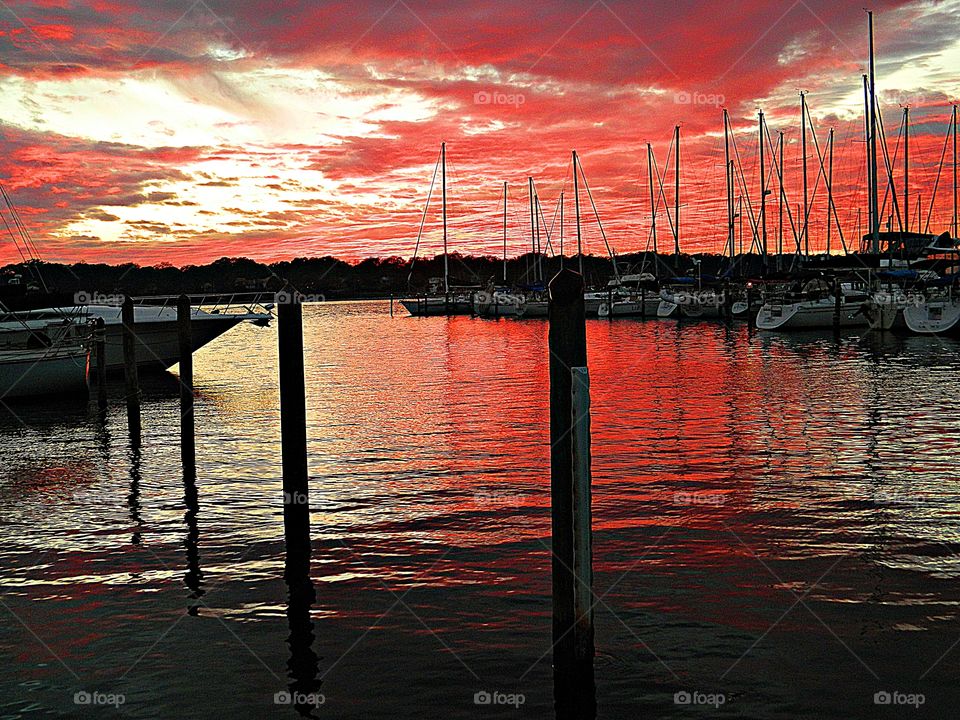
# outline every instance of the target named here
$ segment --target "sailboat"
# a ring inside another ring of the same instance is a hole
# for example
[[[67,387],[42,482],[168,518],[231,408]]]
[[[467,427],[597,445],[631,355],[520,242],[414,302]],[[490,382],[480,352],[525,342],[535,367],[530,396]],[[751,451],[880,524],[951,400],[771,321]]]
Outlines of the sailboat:
[[[445,141],[441,145],[439,164],[441,171],[444,274],[441,283],[436,281],[431,283],[430,292],[420,297],[401,300],[401,304],[412,316],[428,316],[462,314],[471,314],[473,310],[473,299],[471,294],[461,292],[451,293],[449,269],[447,204],[446,159]],[[433,187],[431,185],[420,226],[417,242],[418,250]]]
[[[549,304],[547,288],[544,280],[542,262],[542,251],[540,239],[540,222],[541,208],[538,194],[532,177],[528,177],[528,189],[530,209],[532,265],[529,270],[533,273],[532,282],[522,286],[523,296],[518,315],[525,318],[547,317],[549,312]],[[549,245],[549,233],[547,239]]]
[[[617,303],[632,299],[630,282],[624,284],[624,277],[620,274],[616,256],[607,238],[595,203],[578,155],[574,149],[572,156],[573,179],[577,237],[577,256],[580,275],[584,274],[579,182],[581,178],[590,202],[604,246],[612,264],[613,276],[608,282],[606,288],[602,289],[585,290],[584,295],[585,315],[599,317],[602,309],[605,317],[609,317],[611,305],[616,307]],[[614,315],[626,315],[630,312],[619,312],[615,310]],[[624,309],[630,309],[625,306],[619,306]]]
[[[860,327],[869,324],[862,308],[868,297],[865,283],[856,280],[844,281],[838,278],[831,281],[821,278],[815,278],[783,294],[768,297],[758,313],[756,320],[756,328],[763,330],[811,329],[824,329],[834,327]]]
[[[951,284],[934,290],[930,290],[918,303],[906,303],[902,311],[904,325],[912,333],[923,335],[939,335],[960,337],[960,290],[955,279],[951,278],[946,281]]]
[[[50,321],[33,321],[22,318],[10,319],[12,315],[7,313],[8,322],[0,323],[0,401],[40,396],[85,394],[88,390],[90,355],[91,326],[76,316],[62,315]]]
[[[655,276],[647,272],[628,273],[621,276],[619,282],[611,280],[612,286],[609,298],[600,301],[597,312],[599,318],[624,317],[655,317],[660,300],[657,290],[658,284]]]
[[[861,249],[887,255],[888,270],[879,274],[879,280],[887,279],[887,287],[880,286],[874,290],[864,308],[872,329],[881,330],[905,330],[918,334],[960,334],[960,300],[954,290],[955,279],[931,280],[929,271],[918,271],[909,267],[909,261],[921,257],[946,254],[956,256],[958,243],[958,171],[957,167],[958,107],[954,104],[941,158],[941,171],[948,142],[952,135],[953,153],[953,200],[952,239],[949,232],[936,235],[921,231],[919,215],[916,232],[911,230],[909,218],[909,107],[903,108],[904,158],[903,217],[899,232],[889,229],[885,233],[880,231],[879,223],[876,141],[877,117],[872,13],[868,13],[869,23],[869,88],[867,76],[863,76],[869,123],[868,169],[870,184],[870,205],[871,233],[863,238]],[[896,210],[896,193],[892,194]],[[913,285],[909,292],[904,288]],[[929,215],[926,230],[929,231]],[[900,268],[892,267],[899,262]]]
[[[87,345],[59,345],[51,348],[37,349],[0,350],[0,402],[10,399],[21,399],[29,397],[76,395],[86,393],[88,389],[90,349]]]
[[[631,317],[656,317],[660,305],[659,282],[655,274],[643,271],[641,266],[641,272],[627,273],[619,278],[611,279],[608,284],[608,298],[600,300],[597,313],[600,318]],[[659,260],[657,241],[657,204],[655,197],[653,175],[653,153],[651,144],[647,142],[647,157],[648,179],[651,208],[651,231],[649,240],[652,244],[655,271]]]
[[[474,293],[472,301],[472,312],[479,317],[516,317],[521,313],[525,296],[512,290],[507,284],[507,217],[508,185],[504,180],[503,185],[503,239],[502,243],[503,251],[503,269],[502,286],[497,287],[495,281],[491,281],[485,289]]]
[[[717,277],[702,275],[700,271],[700,260],[694,259],[697,277],[677,277],[666,280],[659,294],[659,300],[656,310],[657,317],[664,318],[717,318],[723,315],[725,295]],[[674,131],[675,175],[674,218],[671,224],[673,232],[675,263],[680,258],[680,126],[676,125]],[[660,188],[661,196],[663,191],[661,183]]]
[[[917,334],[960,335],[960,294],[957,287],[956,275],[928,284],[925,292],[913,295],[914,301],[908,303],[901,309],[903,326],[909,331]],[[930,254],[950,254],[956,257],[958,239],[958,179],[957,160],[958,108],[955,104],[952,109],[951,126],[953,145],[953,239],[949,238],[948,232],[941,235],[933,245],[940,246],[926,251]]]

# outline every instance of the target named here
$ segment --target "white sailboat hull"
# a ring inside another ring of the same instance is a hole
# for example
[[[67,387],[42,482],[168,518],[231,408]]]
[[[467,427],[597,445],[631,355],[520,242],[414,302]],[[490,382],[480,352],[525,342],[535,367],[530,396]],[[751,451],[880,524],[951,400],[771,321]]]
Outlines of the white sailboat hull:
[[[903,310],[903,319],[908,330],[913,333],[927,335],[939,334],[956,336],[960,334],[960,300],[944,298],[936,300],[928,300],[915,304],[911,304]]]
[[[74,395],[88,392],[90,350],[82,345],[31,350],[20,350],[0,351],[0,400],[51,395]]]
[[[680,317],[700,319],[715,319],[724,317],[724,294],[708,290],[685,291],[673,292],[663,289],[660,294],[661,302],[657,312],[659,317]]]
[[[482,292],[475,295],[473,303],[473,309],[475,314],[481,317],[515,317],[521,314],[523,306],[525,300],[523,296],[500,292],[494,292],[492,296],[489,292]]]
[[[617,317],[656,317],[661,302],[660,298],[652,294],[644,299],[638,298],[623,300],[615,300],[610,308],[605,301],[601,303],[598,309],[598,316],[602,318]]]
[[[832,297],[820,300],[811,300],[792,303],[766,303],[759,310],[756,321],[756,328],[763,330],[822,329],[835,327],[835,301]],[[868,324],[867,318],[861,311],[864,301],[845,301],[841,306],[839,322],[840,327],[862,327]]]
[[[549,302],[545,300],[528,300],[523,303],[519,316],[524,318],[533,317],[547,317],[549,314]]]

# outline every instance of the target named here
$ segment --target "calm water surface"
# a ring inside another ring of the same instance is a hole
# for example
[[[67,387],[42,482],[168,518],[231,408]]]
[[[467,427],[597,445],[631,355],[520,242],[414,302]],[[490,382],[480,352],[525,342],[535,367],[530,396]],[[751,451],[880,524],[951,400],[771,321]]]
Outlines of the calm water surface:
[[[185,483],[180,460],[176,374],[144,379],[144,443],[132,448],[117,386],[105,422],[85,407],[19,407],[1,419],[0,477],[0,718],[67,717],[196,718],[295,717],[307,708],[275,704],[275,693],[313,690],[317,718],[551,717],[547,323],[447,318],[389,318],[387,303],[345,303],[305,307],[315,601],[310,608],[289,600],[284,563],[275,328],[239,327],[196,354],[198,481]],[[600,718],[697,717],[798,718],[951,717],[960,700],[956,679],[960,670],[960,466],[960,345],[937,339],[750,334],[743,325],[588,321],[592,385],[598,705]],[[481,691],[524,695],[520,708],[473,704]],[[877,692],[920,694],[923,706],[875,705]],[[703,701],[722,693],[723,705],[676,704],[676,692]],[[122,706],[76,704],[75,694],[87,692],[95,703],[122,695]]]

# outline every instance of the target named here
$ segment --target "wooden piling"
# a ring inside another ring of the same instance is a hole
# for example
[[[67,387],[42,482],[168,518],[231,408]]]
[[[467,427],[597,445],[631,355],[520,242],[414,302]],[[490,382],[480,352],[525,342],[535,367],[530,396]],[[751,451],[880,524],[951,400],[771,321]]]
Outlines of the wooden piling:
[[[289,301],[278,305],[278,338],[282,457],[282,482],[283,486],[285,539],[289,558],[295,566],[310,555],[308,477],[302,307],[296,296],[292,295]]]
[[[141,432],[140,396],[138,377],[134,307],[132,298],[125,297],[121,310],[123,356],[124,360],[125,393],[129,433],[139,443]]]
[[[181,427],[181,458],[184,469],[191,469],[195,467],[195,430],[194,407],[193,361],[192,354],[193,349],[191,320],[192,310],[189,297],[180,294],[177,305],[177,316],[179,356]]]
[[[94,358],[96,365],[96,379],[97,387],[98,409],[102,411],[106,409],[108,403],[107,396],[106,373],[106,334],[104,318],[97,318],[94,325]]]
[[[573,461],[572,412],[572,367],[585,367],[587,363],[585,330],[584,285],[582,276],[569,269],[562,269],[551,281],[549,287],[549,356],[550,402],[552,549],[553,651],[555,680],[558,688],[575,673],[575,640],[573,631],[575,622],[574,583]]]
[[[587,367],[574,367],[571,371],[572,470],[573,474],[573,498],[574,572],[575,662],[582,671],[587,670],[592,672],[592,664],[595,653],[593,617],[592,520],[592,494],[590,404],[590,388],[589,373]]]
[[[645,320],[647,316],[646,311],[646,290],[645,286],[641,286],[641,319]]]
[[[303,331],[302,307],[296,294],[292,294],[290,301],[278,305],[278,338],[282,457],[282,476],[284,503],[284,521],[285,555],[284,578],[290,592],[287,613],[290,632],[288,638],[290,657],[287,665],[290,675],[290,692],[302,695],[318,694],[322,684],[318,670],[318,655],[313,651],[314,631],[310,610],[317,597],[310,576],[311,539],[310,534]],[[312,714],[313,706],[294,704],[298,712],[305,716]]]

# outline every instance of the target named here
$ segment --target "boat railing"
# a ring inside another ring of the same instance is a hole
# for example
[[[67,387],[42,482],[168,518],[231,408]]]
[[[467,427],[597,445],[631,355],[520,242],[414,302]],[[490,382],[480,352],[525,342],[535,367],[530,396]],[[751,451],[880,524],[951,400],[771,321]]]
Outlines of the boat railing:
[[[277,294],[265,292],[245,292],[243,293],[217,293],[193,295],[187,295],[190,301],[191,306],[212,314],[234,314],[273,315],[273,309],[277,302]],[[155,296],[138,296],[133,298],[134,304],[140,306],[156,307],[160,310],[167,308],[176,308],[180,295],[157,295]]]
[[[93,321],[82,317],[51,319],[39,319],[28,317],[17,317],[15,313],[9,313],[0,322],[0,348],[7,350],[14,346],[30,350],[49,348],[53,349],[62,346],[89,346],[93,339],[95,327]]]

